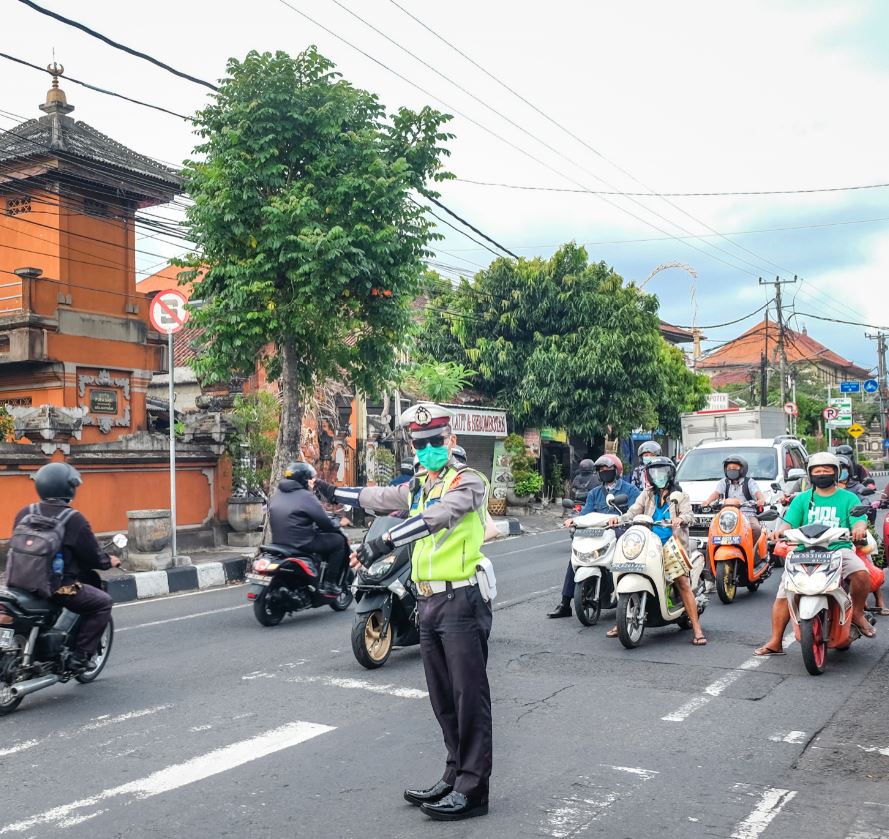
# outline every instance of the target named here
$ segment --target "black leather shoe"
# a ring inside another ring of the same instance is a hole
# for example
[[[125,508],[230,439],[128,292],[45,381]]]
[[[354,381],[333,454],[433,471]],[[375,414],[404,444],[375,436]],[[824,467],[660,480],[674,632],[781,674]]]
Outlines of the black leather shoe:
[[[92,655],[81,651],[75,651],[70,655],[68,662],[68,667],[71,672],[76,673],[81,673],[91,668],[92,660]]]
[[[416,790],[408,789],[404,790],[404,797],[407,802],[415,806],[420,806],[427,803],[435,803],[452,792],[453,787],[440,779],[436,784],[429,788]]]
[[[567,604],[561,604],[552,611],[547,614],[547,617],[552,618],[561,618],[570,617],[572,614],[571,606]]]
[[[421,805],[421,811],[426,815],[435,820],[459,820],[486,815],[488,811],[488,801],[487,796],[483,797],[469,796],[457,791],[453,791],[436,803],[425,803]]]
[[[320,592],[327,597],[337,597],[341,594],[342,590],[339,586],[333,583],[323,583],[320,588]]]

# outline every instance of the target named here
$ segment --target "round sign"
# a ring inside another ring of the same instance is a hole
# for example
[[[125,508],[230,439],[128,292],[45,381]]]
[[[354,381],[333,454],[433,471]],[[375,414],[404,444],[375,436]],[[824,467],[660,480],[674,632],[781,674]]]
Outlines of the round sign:
[[[160,292],[152,299],[149,312],[150,320],[156,330],[166,335],[172,334],[181,330],[189,320],[190,314],[186,307],[187,299],[183,293],[174,289]]]
[[[784,405],[784,411],[787,415],[796,417],[798,414],[798,408],[795,402],[789,402]]]
[[[839,416],[839,410],[834,407],[827,407],[822,411],[822,415],[826,420],[831,421],[836,420]]]
[[[875,393],[879,390],[879,384],[876,379],[871,379],[864,382],[864,388],[865,392],[870,394]]]

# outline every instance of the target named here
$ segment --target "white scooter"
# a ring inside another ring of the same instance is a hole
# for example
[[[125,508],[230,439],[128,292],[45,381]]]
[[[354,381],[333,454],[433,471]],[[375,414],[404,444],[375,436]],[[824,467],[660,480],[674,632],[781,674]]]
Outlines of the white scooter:
[[[646,626],[657,627],[675,624],[686,630],[691,624],[677,587],[665,579],[663,546],[659,538],[652,530],[654,522],[650,516],[639,515],[635,517],[629,530],[619,540],[612,565],[617,595],[617,626],[621,643],[628,649],[640,646]],[[707,602],[702,575],[705,562],[698,540],[691,538],[689,558],[691,562],[690,585],[695,596],[699,616],[704,612]],[[670,495],[670,502],[675,504],[678,493]]]
[[[791,617],[807,671],[813,675],[821,675],[826,667],[826,653],[828,649],[846,650],[853,641],[860,637],[860,632],[852,622],[852,602],[842,579],[842,551],[830,551],[828,546],[834,543],[850,540],[849,529],[818,524],[810,524],[797,529],[786,530],[781,536],[792,548],[804,548],[800,550],[792,550],[786,554],[783,580]],[[855,515],[863,515],[866,508],[862,505],[850,511]]]
[[[575,517],[572,529],[572,549],[571,562],[574,572],[574,607],[577,618],[585,626],[596,625],[602,609],[614,609],[617,603],[611,568],[617,542],[617,537],[613,528],[609,527],[609,522],[613,517],[614,513],[588,513]],[[625,511],[628,498],[623,494],[616,496],[609,494],[605,502],[619,514]]]

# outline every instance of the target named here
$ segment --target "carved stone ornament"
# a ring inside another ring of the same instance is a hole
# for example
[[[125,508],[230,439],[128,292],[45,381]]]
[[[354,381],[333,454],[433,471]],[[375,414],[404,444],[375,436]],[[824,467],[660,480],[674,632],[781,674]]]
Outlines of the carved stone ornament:
[[[72,437],[76,440],[80,440],[85,410],[81,408],[63,408],[47,405],[34,408],[22,407],[13,407],[9,409],[14,421],[14,432],[17,438],[25,438],[38,445],[45,454],[50,455],[60,448],[64,454],[70,453],[70,441]]]
[[[124,401],[128,403],[130,399],[130,380],[128,376],[113,377],[107,369],[101,369],[96,376],[83,374],[78,374],[78,394],[82,400],[86,399],[87,387],[91,386],[106,387],[117,387],[121,388]],[[84,412],[83,426],[97,426],[101,433],[108,434],[113,427],[129,428],[131,424],[131,413],[129,405],[125,405],[122,416],[95,415],[90,413],[88,401],[82,401],[81,407]]]

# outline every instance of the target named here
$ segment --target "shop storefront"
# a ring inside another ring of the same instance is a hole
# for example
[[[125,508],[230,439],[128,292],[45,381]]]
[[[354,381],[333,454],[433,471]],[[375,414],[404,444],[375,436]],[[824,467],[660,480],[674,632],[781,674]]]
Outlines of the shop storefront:
[[[490,479],[492,475],[496,442],[507,437],[507,425],[505,411],[486,408],[446,405],[453,413],[452,428],[458,439],[458,443],[466,450],[468,465],[482,473]]]

